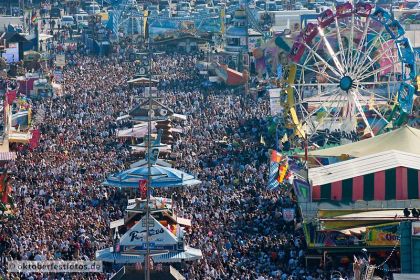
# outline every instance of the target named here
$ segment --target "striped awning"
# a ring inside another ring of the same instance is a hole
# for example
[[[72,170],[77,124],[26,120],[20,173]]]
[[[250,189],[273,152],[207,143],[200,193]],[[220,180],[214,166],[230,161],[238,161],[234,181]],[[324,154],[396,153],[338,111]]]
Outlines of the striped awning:
[[[324,184],[312,186],[312,197],[313,201],[336,201],[347,202],[361,200],[366,201],[379,200],[377,201],[394,200],[420,199],[420,171],[416,169],[404,167],[396,167],[372,173]]]
[[[171,252],[164,254],[153,256],[153,261],[156,263],[173,263],[185,261],[189,261],[198,260],[202,258],[202,254],[201,250],[192,248],[186,246],[185,251],[177,252]],[[111,252],[110,249],[112,248],[105,248],[107,249],[100,250],[96,252],[96,260],[101,261],[107,262],[126,263],[135,263],[144,261],[144,255],[123,255],[120,253]]]
[[[0,161],[12,161],[16,160],[16,153],[14,152],[0,152]]]

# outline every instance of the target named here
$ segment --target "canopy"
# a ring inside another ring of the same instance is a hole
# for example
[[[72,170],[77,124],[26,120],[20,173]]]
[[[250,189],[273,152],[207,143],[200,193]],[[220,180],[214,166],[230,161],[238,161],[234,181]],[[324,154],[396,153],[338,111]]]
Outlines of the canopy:
[[[157,255],[152,257],[155,263],[173,263],[185,261],[189,261],[198,260],[202,258],[202,254],[201,250],[192,248],[186,246],[185,251],[175,252],[171,252],[164,254]],[[144,261],[144,255],[123,255],[119,253],[111,252],[110,248],[105,248],[107,249],[100,250],[96,252],[96,260],[107,262],[125,263],[136,263],[140,262],[140,263]]]
[[[197,185],[202,182],[198,180],[191,175],[173,168],[156,165],[151,166],[151,186],[155,188],[173,187],[177,187]],[[139,167],[130,169],[114,174],[110,175],[104,183],[103,181],[103,185],[107,186],[111,186],[125,188],[138,188],[139,180],[147,180],[148,176],[148,169],[147,165]]]
[[[309,153],[310,156],[321,157],[338,157],[342,155],[347,155],[351,157],[358,157],[365,156],[391,150],[396,150],[408,153],[420,155],[420,130],[409,126],[405,126],[393,131],[371,138],[348,144],[326,149],[313,151]]]
[[[127,137],[142,138],[146,136],[148,132],[148,128],[147,123],[143,123],[141,124],[136,125],[132,128],[126,129],[122,129],[117,131],[117,137]],[[155,130],[155,124],[156,123],[152,122],[152,130]]]

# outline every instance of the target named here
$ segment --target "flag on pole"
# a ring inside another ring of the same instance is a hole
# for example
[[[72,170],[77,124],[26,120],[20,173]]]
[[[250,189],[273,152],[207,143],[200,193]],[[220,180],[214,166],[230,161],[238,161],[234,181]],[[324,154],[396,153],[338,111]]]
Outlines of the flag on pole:
[[[31,150],[35,149],[38,146],[41,134],[40,135],[40,130],[38,129],[36,129],[32,131],[32,137],[29,141],[29,146]]]
[[[279,166],[279,171],[278,182],[281,183],[284,181],[288,168],[288,164],[287,162],[284,164]]]
[[[36,23],[38,20],[36,12],[32,12],[31,21],[32,23]]]
[[[282,159],[282,155],[275,150],[272,150],[271,155],[271,161],[273,161],[279,163]]]
[[[274,149],[271,153],[270,164],[269,172],[268,185],[268,189],[272,190],[278,187],[279,186],[279,182],[277,180],[278,176],[279,164],[282,158],[282,155],[275,150]]]
[[[8,90],[6,94],[7,104],[11,105],[16,98],[17,96],[17,90]]]

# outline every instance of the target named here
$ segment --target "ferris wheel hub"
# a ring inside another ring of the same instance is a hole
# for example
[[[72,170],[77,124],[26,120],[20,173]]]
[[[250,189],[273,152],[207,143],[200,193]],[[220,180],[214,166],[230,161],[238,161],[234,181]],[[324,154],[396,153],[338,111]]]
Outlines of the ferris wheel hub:
[[[345,76],[340,79],[339,87],[344,91],[348,91],[352,88],[353,84],[353,79],[349,76]]]

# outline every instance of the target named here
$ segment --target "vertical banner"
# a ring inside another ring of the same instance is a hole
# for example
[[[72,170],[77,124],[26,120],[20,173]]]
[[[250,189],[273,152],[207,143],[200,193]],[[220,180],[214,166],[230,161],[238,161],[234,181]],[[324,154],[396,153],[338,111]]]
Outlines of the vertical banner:
[[[282,158],[282,155],[275,150],[272,150],[271,154],[270,163],[269,174],[268,185],[268,189],[272,190],[278,187],[279,186],[279,182],[277,181],[278,175],[279,164]]]
[[[141,199],[146,199],[147,197],[147,180],[143,179],[139,180],[139,192]]]

